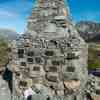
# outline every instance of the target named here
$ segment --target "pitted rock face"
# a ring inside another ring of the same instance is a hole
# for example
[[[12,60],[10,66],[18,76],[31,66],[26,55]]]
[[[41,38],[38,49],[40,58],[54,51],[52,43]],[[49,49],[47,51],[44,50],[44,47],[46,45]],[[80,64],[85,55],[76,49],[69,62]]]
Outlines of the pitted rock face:
[[[41,7],[39,6],[36,8],[34,8],[32,15],[29,19],[28,23],[27,32],[17,41],[13,43],[12,48],[13,53],[12,54],[12,59],[11,63],[14,68],[13,67],[15,82],[15,90],[18,91],[18,90],[22,91],[28,86],[37,88],[36,85],[41,84],[39,89],[35,89],[42,92],[41,90],[44,86],[46,90],[47,88],[48,90],[48,94],[53,97],[54,95],[59,96],[66,96],[69,98],[68,100],[84,100],[84,98],[82,99],[82,94],[84,91],[85,85],[87,81],[86,77],[88,76],[87,71],[87,45],[84,41],[78,34],[76,30],[70,20],[65,15],[65,10],[63,14],[62,13],[63,9],[65,8],[63,0],[61,1],[62,0],[55,1],[60,5],[56,5],[54,0],[51,1],[55,4],[52,9],[52,6],[48,7],[42,5]],[[74,98],[74,94],[79,99],[69,99],[71,95],[71,98]],[[40,0],[40,3],[42,3],[45,1],[44,0]],[[52,2],[48,0],[49,1],[46,0],[45,2],[50,3]],[[51,16],[49,13],[52,12]]]
[[[30,45],[24,46],[24,45],[26,41],[24,40],[22,47],[17,47],[16,57],[16,61],[14,60],[13,59],[13,63],[15,63],[17,68],[15,68],[15,81],[19,81],[19,83],[17,84],[21,89],[27,87],[27,80],[30,79],[32,80],[32,85],[30,86],[37,84],[42,84],[50,89],[57,92],[58,95],[60,91],[65,91],[70,92],[70,90],[73,90],[73,93],[80,90],[81,89],[81,85],[83,85],[83,81],[85,81],[85,75],[79,72],[80,71],[82,71],[82,69],[80,65],[79,64],[81,55],[81,51],[79,49],[80,47],[74,50],[74,47],[69,46],[70,44],[67,45],[67,40],[63,39],[54,39],[48,40],[45,38],[38,38],[34,40],[29,40],[29,45],[31,41],[33,41],[32,48]],[[84,63],[83,61],[81,64]],[[82,76],[79,75],[84,75]],[[79,45],[78,43],[77,45]],[[15,56],[14,54],[13,56]],[[19,70],[16,70],[17,69]]]

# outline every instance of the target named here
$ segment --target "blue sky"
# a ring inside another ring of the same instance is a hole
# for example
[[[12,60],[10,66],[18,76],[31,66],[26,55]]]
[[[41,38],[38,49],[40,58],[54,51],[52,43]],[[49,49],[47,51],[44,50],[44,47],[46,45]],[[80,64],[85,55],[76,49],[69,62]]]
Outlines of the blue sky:
[[[31,14],[31,10],[33,6],[34,5],[36,0],[0,0],[0,28],[9,28],[15,30],[19,33],[24,32],[26,27],[27,21],[28,16]],[[100,22],[100,0],[68,0],[69,2],[70,9],[71,13],[71,15],[74,21],[77,22],[83,20],[93,21]]]

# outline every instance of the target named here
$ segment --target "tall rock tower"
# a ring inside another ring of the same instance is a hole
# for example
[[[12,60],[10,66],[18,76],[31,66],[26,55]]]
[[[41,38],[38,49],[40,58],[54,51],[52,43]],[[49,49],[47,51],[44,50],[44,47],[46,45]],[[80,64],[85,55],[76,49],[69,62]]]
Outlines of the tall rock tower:
[[[84,95],[85,87],[87,80],[88,73],[87,72],[87,45],[84,41],[79,35],[73,24],[70,19],[70,13],[67,4],[67,8],[64,1],[65,0],[38,0],[37,6],[32,10],[32,13],[28,20],[27,29],[24,35],[17,41],[13,42],[12,47],[12,59],[10,63],[12,65],[12,69],[14,73],[14,86],[15,94],[21,94],[26,87],[33,87],[39,90],[41,95],[41,100],[47,97],[44,96],[47,95],[52,99],[56,98],[57,99],[62,98],[62,100],[84,100]],[[38,95],[36,100],[40,100]],[[35,96],[32,97],[35,98]]]

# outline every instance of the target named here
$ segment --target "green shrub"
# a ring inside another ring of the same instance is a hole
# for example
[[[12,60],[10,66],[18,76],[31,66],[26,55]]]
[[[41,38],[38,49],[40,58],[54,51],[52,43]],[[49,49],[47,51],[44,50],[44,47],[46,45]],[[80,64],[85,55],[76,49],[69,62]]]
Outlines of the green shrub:
[[[8,50],[7,52],[8,46],[8,40],[7,42],[4,38],[0,38],[0,67],[4,65],[8,62]]]

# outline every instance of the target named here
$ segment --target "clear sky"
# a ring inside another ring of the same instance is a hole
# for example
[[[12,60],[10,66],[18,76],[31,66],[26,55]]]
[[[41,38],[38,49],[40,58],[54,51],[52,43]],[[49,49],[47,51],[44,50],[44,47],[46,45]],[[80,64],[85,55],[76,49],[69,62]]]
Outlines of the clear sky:
[[[36,0],[0,0],[0,28],[9,28],[15,30],[19,33],[24,31],[27,23],[26,24],[28,16],[31,14],[31,10],[33,6],[34,5]],[[74,21],[77,22],[83,20],[93,21],[100,22],[100,0],[67,0],[69,1],[70,11],[71,11],[71,15]]]

